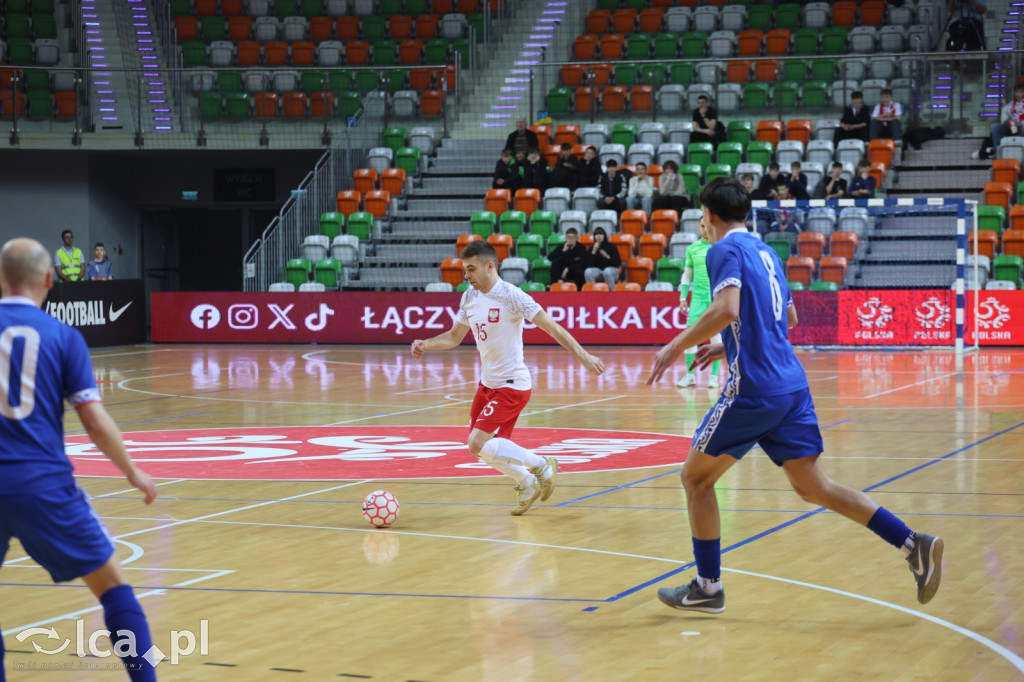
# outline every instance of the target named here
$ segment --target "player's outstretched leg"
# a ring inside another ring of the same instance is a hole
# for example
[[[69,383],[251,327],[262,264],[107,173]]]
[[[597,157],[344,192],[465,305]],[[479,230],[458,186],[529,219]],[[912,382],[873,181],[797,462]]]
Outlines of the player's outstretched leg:
[[[676,387],[681,388],[696,386],[696,376],[694,371],[690,369],[694,361],[696,354],[696,347],[685,349],[684,355],[685,367],[688,369],[686,375],[676,383]]]
[[[538,499],[548,500],[554,488],[554,478],[557,472],[557,460],[541,457],[506,438],[491,436],[478,429],[474,429],[470,437],[470,448],[472,452],[476,445],[476,453],[478,457],[500,470],[509,469],[516,480],[517,506],[511,513],[516,516],[524,514]],[[527,475],[516,477],[521,468],[527,469]],[[488,439],[480,444],[483,438]]]
[[[130,585],[126,584],[123,572],[117,560],[113,557],[102,567],[82,578],[99,599],[104,611],[105,624],[110,632],[111,648],[123,661],[130,679],[134,682],[156,682],[155,668],[144,657],[153,645],[147,619]],[[134,655],[126,655],[125,650],[129,637],[118,633],[125,631],[132,633],[135,642]]]

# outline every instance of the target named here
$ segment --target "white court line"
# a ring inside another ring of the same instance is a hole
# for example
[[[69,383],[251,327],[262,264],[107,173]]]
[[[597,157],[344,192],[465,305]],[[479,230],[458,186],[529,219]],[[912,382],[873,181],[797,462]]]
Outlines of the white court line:
[[[131,492],[136,492],[139,490],[133,487],[122,490],[96,495],[90,495],[91,498],[105,498],[120,494]],[[162,486],[187,481],[190,479],[176,479],[154,484],[157,486]]]
[[[365,417],[346,420],[322,425],[323,426],[336,426],[374,419],[390,417],[424,411],[428,410],[441,409],[462,403],[471,403],[471,400],[460,400],[440,405],[430,406],[389,413],[384,413]]]
[[[143,354],[165,353],[172,352],[180,352],[179,349],[169,348],[167,349],[153,349],[149,350],[128,352],[93,355],[91,357],[94,359],[129,356]]]
[[[988,648],[1015,666],[1019,672],[1024,672],[1024,659],[1003,646],[973,631],[940,618],[919,611],[881,600],[820,585],[763,574],[722,567],[721,570],[749,576],[778,581],[827,592],[860,600],[897,611],[938,625],[970,639]],[[484,538],[403,531],[388,529],[389,534],[445,539],[487,542],[576,551],[663,562],[679,565],[686,563],[677,559],[649,556],[597,549],[502,539]],[[368,533],[379,532],[379,529],[359,529],[323,526],[250,522],[210,521],[209,523],[237,525],[250,525]]]
[[[623,394],[594,400],[539,410],[522,413],[519,417],[524,417],[578,407],[617,399],[627,397],[627,395]]]
[[[899,387],[860,397],[862,399],[868,399],[891,393],[896,392],[915,386],[958,375],[957,371],[944,374],[934,377],[909,384]]]

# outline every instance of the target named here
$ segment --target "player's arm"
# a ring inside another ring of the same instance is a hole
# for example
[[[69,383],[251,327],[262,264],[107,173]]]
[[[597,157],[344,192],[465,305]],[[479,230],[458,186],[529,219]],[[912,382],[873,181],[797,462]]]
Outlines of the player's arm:
[[[798,318],[796,309],[795,305],[792,300],[787,307],[787,320],[788,328],[794,328],[798,323]]]
[[[693,268],[692,267],[685,267],[681,278],[680,297],[680,308],[683,313],[686,313],[689,307],[690,291],[693,279]]]
[[[157,496],[156,488],[150,476],[136,467],[125,448],[120,431],[101,402],[94,401],[78,405],[76,409],[79,417],[88,435],[98,447],[126,477],[129,483],[145,494],[145,504],[150,504]]]
[[[575,340],[573,336],[543,310],[541,310],[532,319],[533,323],[552,337],[563,347],[570,351],[587,369],[597,375],[603,374],[605,368],[603,361],[599,358],[590,354]]]
[[[659,380],[664,373],[678,358],[686,348],[695,346],[721,332],[737,318],[740,308],[740,288],[736,286],[726,286],[719,291],[708,308],[694,324],[678,335],[658,352],[652,372],[646,383],[650,385]]]
[[[427,350],[445,350],[454,348],[461,344],[466,335],[470,331],[470,327],[459,322],[455,322],[450,330],[437,336],[423,340],[417,340],[413,341],[411,348],[414,358],[421,358]]]

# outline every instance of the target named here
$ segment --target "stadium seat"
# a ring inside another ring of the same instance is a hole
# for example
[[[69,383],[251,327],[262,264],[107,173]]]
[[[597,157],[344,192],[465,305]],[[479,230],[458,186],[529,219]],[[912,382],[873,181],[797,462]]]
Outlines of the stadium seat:
[[[1008,211],[1012,200],[1013,193],[1011,184],[999,182],[987,182],[984,187],[985,203],[989,205],[999,206]]]
[[[1024,230],[1018,229],[1012,229],[1005,232],[1002,237],[1003,251],[1003,255],[1018,256],[1024,256]]]
[[[851,164],[855,167],[863,159],[866,149],[866,145],[862,140],[856,139],[844,139],[837,145],[834,160],[842,164]]]
[[[980,206],[977,208],[978,230],[988,230],[998,233],[1002,232],[1006,218],[1006,210],[1000,206]],[[1019,206],[1014,206],[1010,212],[1012,217],[1014,209]]]
[[[499,272],[502,279],[507,281],[514,286],[518,286],[526,282],[529,272],[529,262],[526,258],[518,257],[508,257],[501,261]]]
[[[619,282],[615,285],[614,292],[639,292],[643,290],[644,285],[637,282],[629,281],[627,282]],[[649,284],[650,280],[646,283]]]
[[[661,234],[670,239],[677,232],[679,225],[679,216],[676,211],[668,209],[662,209],[653,211],[650,222],[651,229],[652,233]]]
[[[1000,254],[993,259],[993,279],[1000,281],[1008,281],[1013,283],[1015,287],[1019,287],[1024,273],[1024,257],[1017,255]]]
[[[611,290],[607,283],[603,282],[588,282],[583,285],[582,291],[600,291],[607,292]]]
[[[384,218],[390,213],[390,202],[391,198],[389,192],[382,190],[374,190],[364,195],[364,210],[372,215],[376,218]]]
[[[492,234],[487,237],[487,241],[493,246],[497,254],[499,263],[511,255],[514,244],[514,240],[510,235],[504,234]]]
[[[816,261],[820,260],[824,254],[826,247],[826,235],[820,232],[812,231],[807,231],[799,234],[797,242],[799,256],[808,257]]]
[[[810,291],[838,291],[841,285],[835,281],[827,280],[821,280],[815,281],[811,284]],[[833,268],[834,271],[829,275],[834,278],[838,276],[838,268]]]
[[[294,292],[296,289],[295,285],[289,282],[276,282],[270,284],[268,291],[271,292]]]
[[[653,273],[654,264],[650,258],[644,257],[629,258],[626,262],[626,272],[628,281],[636,284],[641,288],[649,282]]]
[[[464,248],[470,243],[474,241],[482,241],[482,236],[475,234],[464,234],[458,236],[456,243],[456,256],[460,256]]]
[[[359,211],[348,216],[346,229],[348,234],[353,235],[363,241],[367,241],[372,238],[374,226],[374,215],[364,211]]]
[[[344,190],[337,193],[336,198],[336,202],[337,212],[347,216],[360,210],[362,200],[362,196],[360,192],[352,190]]]
[[[447,282],[453,286],[457,287],[464,282],[463,264],[461,258],[446,258],[442,263],[440,267],[442,281]]]
[[[314,269],[314,278],[316,282],[322,284],[327,291],[339,290],[344,282],[344,270],[340,261],[332,258],[324,258],[317,262]]]
[[[544,237],[538,234],[530,233],[519,235],[516,241],[516,253],[518,257],[532,261],[540,257],[544,247],[545,241]]]
[[[505,212],[501,217],[499,224],[499,233],[508,235],[515,239],[525,232],[527,221],[527,216],[524,212],[517,210],[511,210]]]
[[[764,54],[769,55],[784,55],[788,54],[791,40],[791,30],[776,28],[767,31],[764,36]]]
[[[673,290],[679,286],[684,268],[684,259],[671,257],[665,256],[660,258],[656,263],[656,271],[657,281],[669,284]],[[645,290],[650,290],[650,282]]]
[[[839,231],[831,233],[829,250],[832,257],[842,257],[849,261],[854,259],[858,256],[859,240],[857,233],[849,231]]]
[[[514,207],[516,211],[521,211],[527,215],[531,214],[539,208],[541,204],[541,195],[540,190],[532,188],[524,188],[516,191],[514,198]]]
[[[811,258],[799,256],[791,256],[785,261],[787,269],[787,280],[801,282],[806,286],[810,286],[815,270],[814,262]]]
[[[793,240],[788,237],[792,236],[785,233],[774,232],[770,232],[764,236],[764,243],[775,251],[781,261],[784,263],[788,260],[793,250]]]
[[[540,210],[534,212],[530,217],[530,233],[541,236],[544,240],[554,231],[558,221],[558,215],[554,211],[546,210]]]
[[[636,250],[636,239],[633,234],[625,233],[612,233],[609,238],[609,243],[613,244],[619,251],[621,261],[624,263],[633,256]]]
[[[971,254],[987,256],[990,260],[994,258],[999,240],[999,236],[995,232],[977,230],[973,232],[968,238],[969,248]]]
[[[332,240],[341,235],[346,221],[344,214],[337,212],[325,212],[320,215],[319,220],[319,233],[327,237]]]
[[[622,212],[619,226],[622,233],[633,235],[635,239],[639,240],[647,225],[647,213],[641,210],[627,210]]]
[[[1011,208],[1009,212],[1009,223],[1007,227],[1012,230],[1020,230],[1024,229],[1024,205],[1018,203]],[[979,221],[981,214],[981,210],[986,207],[979,207]],[[1000,208],[998,207],[987,207],[989,208]]]
[[[431,282],[426,285],[424,291],[428,293],[448,293],[454,291],[454,287],[449,282]]]
[[[1006,183],[1016,187],[1020,179],[1021,164],[1019,160],[1008,158],[1001,158],[993,161],[992,168],[992,181]]]
[[[771,143],[775,147],[778,145],[782,137],[783,127],[782,122],[777,120],[763,120],[758,122],[756,132],[758,141]]]
[[[648,258],[656,262],[667,252],[667,237],[663,234],[648,233],[640,235],[639,242],[640,256]]]
[[[485,209],[497,216],[502,215],[508,209],[511,202],[511,196],[509,190],[503,189],[492,189],[487,191],[485,199]]]
[[[549,291],[554,292],[575,292],[578,290],[577,285],[573,282],[552,282],[550,285]]]
[[[868,149],[869,162],[873,164],[880,163],[887,168],[893,164],[894,159],[896,152],[895,142],[890,139],[876,139],[869,142]]]
[[[799,141],[806,147],[811,140],[812,126],[812,122],[807,119],[791,119],[786,124],[786,139],[790,141]]]
[[[470,227],[472,233],[478,235],[482,238],[486,238],[495,233],[497,229],[497,216],[493,211],[477,211],[473,213],[470,219]]]
[[[376,169],[372,168],[362,168],[356,170],[353,175],[353,183],[354,189],[364,195],[376,189],[378,180],[378,173]]]

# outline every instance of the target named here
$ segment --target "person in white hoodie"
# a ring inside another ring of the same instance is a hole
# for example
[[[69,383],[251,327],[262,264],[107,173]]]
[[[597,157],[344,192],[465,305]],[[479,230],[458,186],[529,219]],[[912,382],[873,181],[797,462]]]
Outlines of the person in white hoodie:
[[[992,149],[986,149],[986,156],[994,153],[1003,137],[1017,134],[1019,129],[1024,125],[1024,85],[1016,85],[1013,100],[1005,104],[1001,109],[999,122],[991,125],[990,130],[992,141]],[[972,158],[979,158],[979,153],[975,152]]]
[[[635,165],[635,173],[629,181],[627,196],[627,208],[631,211],[641,207],[649,216],[652,211],[653,198],[655,193],[654,181],[652,177],[647,174],[647,165],[641,162]]]

